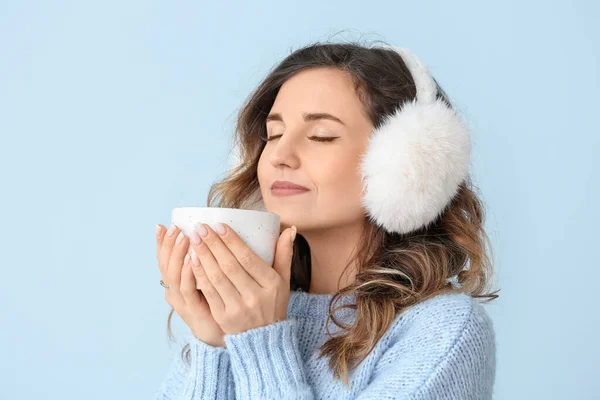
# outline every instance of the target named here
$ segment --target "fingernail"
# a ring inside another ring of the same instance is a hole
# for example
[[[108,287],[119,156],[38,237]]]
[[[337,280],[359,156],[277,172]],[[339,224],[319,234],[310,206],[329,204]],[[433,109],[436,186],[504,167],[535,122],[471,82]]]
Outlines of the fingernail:
[[[197,223],[195,224],[196,232],[202,237],[206,236],[208,234],[208,230],[206,229],[202,223]]]
[[[156,235],[159,236],[161,231],[161,228],[159,224],[156,224]]]
[[[184,259],[184,264],[187,264],[190,257],[190,256],[189,252],[188,255],[187,253]]]
[[[194,231],[193,231],[189,234],[190,240],[194,243],[192,244],[199,245],[201,242],[201,240],[197,233]]]
[[[176,226],[175,224],[171,224],[171,225],[168,230],[167,233],[168,236],[171,237],[175,231],[176,230]]]
[[[182,230],[177,237],[176,241],[176,245],[177,244],[179,245],[182,241],[184,237],[184,233]]]
[[[292,226],[291,241],[292,245],[293,244],[297,233],[297,228],[294,226]]]
[[[191,259],[193,264],[197,267],[201,264],[200,263],[198,257],[194,254],[195,255],[191,255]]]
[[[224,225],[221,223],[219,222],[215,224],[215,230],[219,235],[223,235],[226,233],[226,229]]]

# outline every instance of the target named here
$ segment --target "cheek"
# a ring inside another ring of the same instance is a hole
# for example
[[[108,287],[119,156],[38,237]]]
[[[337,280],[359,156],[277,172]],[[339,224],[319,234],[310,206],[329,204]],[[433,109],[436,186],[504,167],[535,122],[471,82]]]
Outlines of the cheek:
[[[360,194],[361,190],[361,178],[358,169],[358,162],[349,157],[346,158],[336,157],[325,163],[321,163],[319,168],[313,171],[313,176],[318,176],[318,185],[324,190],[331,190],[330,193],[334,195],[354,196]]]
[[[352,223],[364,219],[364,211],[361,200],[362,189],[360,175],[354,171],[358,168],[354,165],[346,164],[340,165],[331,165],[331,169],[325,169],[320,173],[318,185],[318,195],[315,206],[317,210],[318,218],[322,218],[323,223],[334,225]]]

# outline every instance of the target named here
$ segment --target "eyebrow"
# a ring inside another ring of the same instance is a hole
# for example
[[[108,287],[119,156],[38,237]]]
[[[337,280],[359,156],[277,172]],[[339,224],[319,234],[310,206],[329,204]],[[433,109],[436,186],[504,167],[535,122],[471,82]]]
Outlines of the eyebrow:
[[[331,120],[339,123],[345,126],[345,123],[338,118],[328,113],[304,113],[303,118],[305,122],[320,120]],[[279,121],[283,122],[281,114],[277,113],[267,115],[266,122],[273,121]]]

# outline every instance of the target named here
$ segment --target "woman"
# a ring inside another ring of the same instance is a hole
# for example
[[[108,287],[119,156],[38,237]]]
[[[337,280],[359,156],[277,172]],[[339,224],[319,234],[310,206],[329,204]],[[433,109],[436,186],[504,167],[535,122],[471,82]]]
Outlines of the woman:
[[[225,179],[210,188],[208,206],[267,210],[281,216],[282,238],[295,225],[298,233],[294,242],[285,318],[241,332],[227,333],[211,314],[210,302],[201,293],[215,293],[195,251],[186,255],[191,240],[173,225],[168,236],[159,225],[157,255],[169,305],[176,311],[193,331],[176,356],[156,398],[204,398],[467,399],[491,399],[496,367],[495,338],[492,321],[476,298],[494,299],[499,296],[488,291],[493,274],[484,227],[484,209],[467,175],[470,147],[468,133],[447,97],[421,61],[405,49],[341,44],[313,44],[289,54],[258,86],[240,112],[234,139],[240,160]],[[276,188],[275,181],[287,181],[302,187],[295,192]],[[203,291],[196,291],[195,281],[202,282]],[[329,327],[329,316],[336,325]]]

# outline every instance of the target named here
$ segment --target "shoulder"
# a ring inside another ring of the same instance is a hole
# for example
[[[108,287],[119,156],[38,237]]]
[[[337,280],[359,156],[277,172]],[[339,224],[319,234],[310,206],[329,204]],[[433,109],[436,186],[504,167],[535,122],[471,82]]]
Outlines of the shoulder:
[[[483,304],[466,293],[443,293],[422,301],[406,309],[396,317],[390,332],[390,342],[407,335],[424,336],[430,336],[429,333],[436,332],[437,341],[457,339],[467,329],[476,330],[481,334],[493,334],[494,329],[492,321]]]
[[[483,304],[467,293],[443,293],[427,299],[409,307],[396,316],[386,336],[386,347],[395,346],[399,350],[421,348],[436,352],[441,356],[447,352],[460,341],[481,341],[485,342],[486,347],[495,346],[495,339],[493,322]]]
[[[446,316],[449,322],[456,320],[463,320],[472,314],[476,317],[488,317],[484,305],[470,295],[462,292],[454,292],[440,294],[423,301],[415,305],[413,312],[416,314],[424,312],[427,313],[437,313],[441,317]]]
[[[437,390],[441,387],[458,389],[467,387],[474,393],[480,393],[482,398],[487,398],[494,381],[496,362],[495,336],[493,323],[484,306],[476,299],[465,293],[444,293],[422,301],[410,307],[396,317],[388,338],[387,349],[380,360],[379,366],[384,368],[397,363],[418,366],[418,370],[412,370],[413,391]]]

